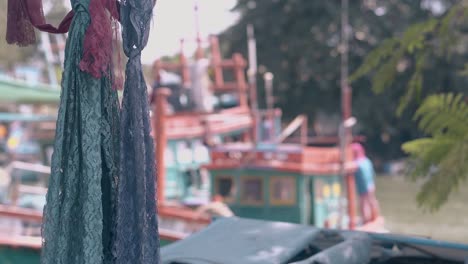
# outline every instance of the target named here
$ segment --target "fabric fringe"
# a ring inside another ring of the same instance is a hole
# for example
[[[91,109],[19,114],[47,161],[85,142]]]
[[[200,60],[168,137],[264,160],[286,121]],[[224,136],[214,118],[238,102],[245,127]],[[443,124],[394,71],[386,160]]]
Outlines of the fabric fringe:
[[[90,0],[89,10],[91,21],[85,34],[84,47],[84,53],[80,65],[80,69],[91,74],[93,77],[98,78],[104,75],[104,76],[109,75],[110,66],[112,65],[113,44],[113,35],[117,35],[118,29],[117,22],[119,18],[119,15],[116,2],[112,0]],[[108,10],[110,14],[110,18],[107,12]]]
[[[105,76],[113,79],[114,75],[110,73],[113,65],[112,54],[118,44],[113,45],[113,36],[118,36],[119,32],[118,22],[119,20],[119,2],[114,0],[91,0],[89,7],[91,22],[86,31],[84,43],[84,51],[82,59],[79,66],[81,70],[86,72],[97,78]],[[15,44],[19,46],[28,46],[36,43],[36,38],[34,28],[47,32],[59,34],[68,32],[72,20],[74,15],[73,11],[69,12],[57,28],[46,23],[41,0],[8,0],[8,10],[6,39],[8,44]],[[119,71],[113,81],[114,87],[118,89],[123,86],[123,76]],[[117,62],[120,71],[122,68],[120,57]],[[115,38],[115,44],[119,40]]]
[[[36,38],[33,26],[28,16],[26,7],[25,3],[21,0],[8,0],[7,30],[6,35],[6,40],[8,44],[15,44],[19,46],[27,46],[36,43]],[[37,10],[41,12],[43,10]]]

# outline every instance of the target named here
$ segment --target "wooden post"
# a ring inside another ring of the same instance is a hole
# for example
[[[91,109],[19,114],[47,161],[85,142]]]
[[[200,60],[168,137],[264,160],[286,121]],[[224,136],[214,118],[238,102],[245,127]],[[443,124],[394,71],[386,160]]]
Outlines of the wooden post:
[[[191,82],[190,77],[190,75],[188,67],[187,60],[184,53],[184,39],[181,39],[181,49],[179,57],[180,65],[181,68],[180,69],[182,77],[182,83],[184,88],[188,88],[189,87]]]
[[[212,60],[212,65],[214,73],[214,78],[215,86],[218,87],[222,87],[224,84],[223,71],[221,66],[221,62],[222,60],[219,47],[219,43],[217,37],[211,35],[210,40]]]
[[[256,146],[259,140],[258,137],[258,120],[259,112],[258,110],[257,95],[256,74],[252,69],[248,69],[248,79],[249,85],[248,87],[249,91],[251,115],[253,122],[253,123],[251,134],[251,138]]]
[[[166,119],[167,98],[170,94],[170,90],[166,88],[159,88],[156,92],[156,100],[154,106],[154,115],[153,122],[154,130],[153,135],[155,140],[156,152],[155,150],[156,158],[156,164],[157,198],[159,204],[163,204],[165,201],[165,168],[164,155],[167,143],[166,130],[165,117]]]
[[[344,126],[344,122],[350,118],[351,118],[351,97],[352,91],[349,85],[348,74],[348,56],[349,46],[348,42],[349,36],[349,0],[341,0],[341,36],[342,42],[340,46],[341,58],[341,78],[340,82],[341,90],[342,126],[343,126],[340,139],[342,155],[341,162],[341,175],[346,178],[348,206],[349,226],[350,230],[356,228],[356,210],[355,212],[356,204],[355,185],[354,174],[347,171],[345,167],[348,160],[346,155],[348,146],[352,139],[351,129]]]
[[[254,34],[254,28],[252,24],[248,24],[247,27],[248,50],[248,61],[249,65],[248,70],[249,92],[252,111],[256,112],[258,110],[257,91],[256,79],[257,75],[257,55],[256,42]]]
[[[235,53],[232,58],[234,63],[234,71],[236,82],[238,87],[239,99],[239,103],[241,107],[248,107],[246,92],[247,85],[246,84],[245,75],[243,69],[245,65],[244,59],[243,59],[241,54],[237,53]]]
[[[160,72],[162,68],[162,64],[160,60],[159,59],[154,62],[152,70],[153,70],[153,77],[155,81],[159,84],[161,83],[161,79]]]
[[[303,121],[301,127],[301,136],[300,141],[302,146],[307,146],[308,142],[308,119],[306,115],[303,115]]]
[[[257,77],[257,53],[255,36],[254,32],[254,28],[252,24],[247,24],[248,54],[248,65],[249,63],[247,78],[248,76],[250,104],[252,116],[252,120],[254,120],[254,123],[252,127],[252,134],[255,145],[258,141],[257,134],[258,134],[257,129],[257,122],[256,124],[258,113],[257,85],[256,79]]]
[[[355,181],[354,174],[352,173],[347,173],[346,176],[347,197],[348,201],[348,205],[349,225],[349,229],[353,230],[354,229],[356,228],[356,198]]]
[[[348,206],[349,226],[350,229],[354,229],[356,226],[356,205],[357,201],[356,198],[355,183],[354,174],[347,171],[345,164],[349,162],[347,152],[348,147],[352,141],[352,137],[351,128],[344,127],[343,136],[344,145],[342,150],[343,152],[343,164],[342,164],[346,181]],[[343,100],[342,105],[343,111],[343,121],[348,120],[351,116],[351,88],[347,85],[343,90]]]

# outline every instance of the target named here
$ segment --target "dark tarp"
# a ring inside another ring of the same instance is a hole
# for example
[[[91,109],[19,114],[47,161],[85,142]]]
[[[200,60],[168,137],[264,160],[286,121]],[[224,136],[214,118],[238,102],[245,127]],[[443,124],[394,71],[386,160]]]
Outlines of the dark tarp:
[[[312,228],[307,226],[278,222],[270,222],[232,217],[216,220],[207,228],[179,242],[166,246],[161,249],[161,253],[162,263],[167,264],[174,262],[197,264],[215,263],[232,264],[242,263],[247,264],[272,263],[282,263],[291,259],[301,251],[309,242],[314,240],[319,233],[320,229]]]
[[[223,218],[216,220],[206,228],[181,241],[166,246],[161,249],[161,258],[163,264],[211,264],[215,263],[224,264],[279,264],[283,263],[300,264],[344,264],[391,263],[390,258],[398,258],[405,263],[430,263],[428,260],[437,260],[437,263],[463,263],[468,257],[468,245],[458,244],[422,238],[388,234],[380,234],[351,231],[327,230],[296,224],[247,219],[233,217],[231,218]],[[408,260],[402,260],[405,256]],[[421,261],[416,262],[414,258]]]

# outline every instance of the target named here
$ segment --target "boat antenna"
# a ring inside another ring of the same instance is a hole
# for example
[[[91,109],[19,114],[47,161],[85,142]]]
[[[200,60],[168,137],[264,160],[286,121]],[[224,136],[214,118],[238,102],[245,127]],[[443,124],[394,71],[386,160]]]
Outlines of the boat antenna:
[[[351,88],[349,85],[348,74],[349,69],[348,69],[349,35],[349,4],[348,0],[342,0],[341,17],[341,23],[342,21],[341,30],[341,43],[340,47],[341,55],[341,82],[340,82],[342,98],[341,102],[342,114],[342,121],[344,121],[350,117],[351,117],[351,107],[350,102],[351,98],[349,97]]]
[[[351,115],[351,88],[349,84],[348,74],[349,74],[348,64],[349,40],[349,0],[341,0],[341,43],[339,48],[341,55],[341,79],[340,83],[341,89],[341,100],[342,120],[339,127],[340,153],[340,174],[346,179],[347,197],[348,205],[349,227],[350,229],[354,229],[356,224],[355,222],[356,218],[355,205],[356,200],[355,197],[355,187],[354,176],[351,172],[349,175],[346,171],[347,156],[346,154],[348,145],[352,138],[351,128],[354,124],[355,120]]]
[[[201,43],[202,43],[201,35],[200,31],[200,27],[199,8],[199,2],[198,0],[194,0],[194,18],[195,22],[196,38],[197,45],[196,56],[196,60],[199,60],[203,58],[204,56],[204,54]]]

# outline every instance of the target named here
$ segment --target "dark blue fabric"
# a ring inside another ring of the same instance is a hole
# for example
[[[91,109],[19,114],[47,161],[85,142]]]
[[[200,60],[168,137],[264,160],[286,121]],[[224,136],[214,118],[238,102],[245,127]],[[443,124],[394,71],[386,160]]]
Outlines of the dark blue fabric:
[[[117,222],[115,248],[116,264],[122,264],[137,263],[142,264],[159,263],[159,242],[157,218],[155,183],[155,171],[154,146],[151,134],[147,88],[142,72],[141,57],[141,52],[146,45],[149,33],[149,25],[152,18],[152,12],[155,2],[151,0],[127,0],[121,2],[121,20],[124,52],[128,58],[121,115],[121,177],[118,188]]]

